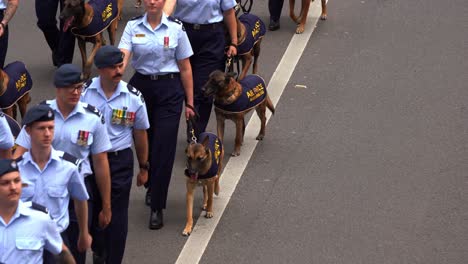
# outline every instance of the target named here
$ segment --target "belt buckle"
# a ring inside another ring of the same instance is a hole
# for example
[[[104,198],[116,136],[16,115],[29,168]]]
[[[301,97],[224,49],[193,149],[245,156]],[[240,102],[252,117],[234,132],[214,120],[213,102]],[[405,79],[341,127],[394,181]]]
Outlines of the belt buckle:
[[[150,80],[158,80],[159,76],[157,75],[150,75]]]
[[[198,30],[200,29],[200,24],[194,24],[193,27],[193,29]]]

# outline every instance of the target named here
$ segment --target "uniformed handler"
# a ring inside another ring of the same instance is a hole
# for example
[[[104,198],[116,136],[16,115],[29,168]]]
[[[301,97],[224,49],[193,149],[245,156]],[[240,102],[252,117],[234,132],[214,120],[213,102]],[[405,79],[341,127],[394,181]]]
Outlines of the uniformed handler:
[[[147,182],[149,165],[148,160],[148,140],[146,131],[149,127],[148,116],[142,93],[122,80],[123,70],[123,53],[116,47],[107,45],[100,48],[93,59],[100,75],[88,82],[82,95],[81,101],[94,105],[101,111],[107,121],[106,126],[112,146],[108,153],[111,177],[111,187],[112,220],[109,225],[104,231],[98,232],[92,231],[94,241],[93,248],[95,259],[94,263],[109,263],[116,264],[121,263],[124,254],[128,228],[128,215],[129,199],[133,176],[134,160],[133,152],[131,148],[133,140],[135,144],[135,148],[140,170],[137,177],[137,185],[140,186]]]
[[[56,99],[44,101],[54,110],[55,118],[55,128],[54,139],[52,143],[55,149],[67,152],[76,157],[82,161],[80,173],[84,177],[90,197],[88,204],[90,220],[95,217],[97,218],[101,228],[105,228],[109,223],[111,219],[110,182],[109,166],[107,156],[107,151],[112,147],[105,127],[104,116],[93,106],[79,101],[81,93],[83,89],[83,81],[81,77],[81,69],[75,65],[69,64],[65,64],[58,68],[54,77],[54,84],[56,88]],[[30,146],[30,139],[23,127],[16,141],[17,146],[13,157],[17,157],[26,151]],[[71,213],[71,223],[67,230],[71,240],[77,240],[79,231],[75,216]],[[92,215],[93,201],[93,193],[97,192],[96,188],[98,189],[102,200],[101,205],[102,209],[98,215]],[[78,263],[85,263],[86,254],[77,252],[76,247],[70,247],[71,250]],[[92,160],[94,175],[90,165],[90,159]]]
[[[129,21],[126,26],[120,42],[119,47],[125,55],[124,60],[124,70],[132,53],[133,55],[131,63],[136,72],[129,82],[133,87],[137,87],[142,92],[147,107],[150,124],[150,128],[148,132],[150,149],[150,173],[151,209],[149,225],[149,229],[158,229],[163,227],[163,210],[166,206],[169,185],[175,156],[179,123],[185,97],[185,119],[194,116],[193,107],[193,91],[192,70],[189,59],[193,53],[186,33],[183,29],[182,23],[163,13],[164,1],[143,0],[146,12],[143,16],[137,17]]]
[[[14,145],[14,138],[12,134],[6,118],[4,113],[0,110],[0,158],[10,158],[11,156],[11,149]]]
[[[20,0],[0,0],[0,69],[3,69],[7,52],[8,46],[9,27],[8,26],[9,21],[12,19],[17,9]]]
[[[35,8],[37,19],[37,25],[44,35],[47,43],[52,53],[52,61],[54,66],[60,66],[64,64],[72,62],[73,58],[75,43],[75,38],[69,29],[65,33],[62,29],[65,21],[61,20],[60,19],[59,28],[57,26],[57,12],[60,5],[60,13],[64,5],[65,0],[35,0]]]
[[[30,108],[26,113],[22,123],[31,140],[31,145],[29,151],[19,158],[18,166],[24,185],[21,200],[25,202],[34,202],[43,205],[48,208],[52,217],[57,225],[57,229],[61,234],[65,244],[70,248],[75,243],[79,251],[85,251],[90,248],[92,239],[88,231],[88,216],[87,199],[89,198],[84,181],[79,173],[78,168],[79,160],[66,152],[55,150],[52,146],[52,141],[54,137],[54,112],[48,105],[37,105]],[[73,200],[80,230],[80,235],[77,241],[70,240],[65,231],[69,224],[69,206],[70,198],[74,199]],[[54,258],[49,254],[44,254],[44,263],[55,263]]]
[[[237,4],[235,0],[207,0],[203,1],[195,0],[167,0],[164,10],[171,15],[175,7],[174,17],[182,21],[194,53],[190,58],[193,74],[194,100],[195,108],[198,112],[199,116],[195,126],[196,130],[196,136],[198,137],[200,133],[204,132],[209,121],[213,103],[213,97],[206,97],[203,95],[202,88],[206,83],[210,73],[216,70],[225,71],[226,54],[229,57],[237,55],[237,26],[234,8]],[[227,34],[230,38],[230,43],[226,43],[225,39]],[[225,34],[225,25],[228,32]],[[224,50],[227,45],[228,47],[227,51]]]
[[[44,249],[57,256],[57,260],[61,263],[75,263],[70,251],[64,245],[56,224],[50,216],[46,207],[32,202],[22,202],[20,199],[22,192],[22,181],[18,170],[18,166],[15,160],[7,159],[0,159],[0,242],[0,263],[18,263],[39,264],[43,264],[43,255]]]

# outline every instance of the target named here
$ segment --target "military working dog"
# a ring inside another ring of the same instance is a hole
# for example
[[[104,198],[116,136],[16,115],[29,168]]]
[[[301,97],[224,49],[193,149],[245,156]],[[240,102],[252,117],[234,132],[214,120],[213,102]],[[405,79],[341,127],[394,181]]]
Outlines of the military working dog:
[[[236,127],[235,148],[231,155],[236,156],[240,155],[240,150],[243,140],[245,125],[244,116],[250,111],[255,109],[261,121],[261,126],[260,131],[256,139],[263,140],[265,134],[266,118],[266,107],[273,113],[275,112],[273,104],[268,96],[264,80],[259,75],[248,75],[242,80],[238,82],[235,79],[235,73],[224,73],[218,70],[211,73],[207,82],[203,88],[204,94],[206,96],[214,95],[214,101],[217,124],[217,130],[218,136],[223,142],[224,136],[225,119],[230,119],[235,122]]]
[[[207,211],[205,217],[209,218],[213,218],[213,194],[219,195],[219,179],[222,169],[224,153],[222,141],[214,134],[206,132],[202,132],[199,136],[201,143],[194,141],[188,144],[185,152],[187,157],[187,169],[184,171],[187,178],[186,183],[187,190],[186,197],[186,206],[187,218],[186,225],[182,233],[184,236],[188,236],[192,232],[193,224],[193,209],[194,191],[197,184],[201,184],[203,187],[203,209]]]
[[[5,66],[3,70],[0,69],[0,107],[5,114],[15,119],[17,118],[17,110],[16,106],[18,106],[21,117],[24,117],[27,109],[27,106],[31,100],[30,94],[29,93],[33,84],[32,79],[23,62],[16,61]]]
[[[62,30],[65,32],[69,30],[77,37],[79,47],[82,59],[83,74],[85,79],[89,78],[91,74],[91,69],[96,52],[101,46],[107,44],[103,35],[103,31],[107,30],[111,46],[115,44],[116,32],[123,4],[123,0],[90,0],[86,2],[83,0],[65,0],[63,8],[59,18],[65,20]],[[86,48],[86,41],[93,44],[92,50],[88,58]]]

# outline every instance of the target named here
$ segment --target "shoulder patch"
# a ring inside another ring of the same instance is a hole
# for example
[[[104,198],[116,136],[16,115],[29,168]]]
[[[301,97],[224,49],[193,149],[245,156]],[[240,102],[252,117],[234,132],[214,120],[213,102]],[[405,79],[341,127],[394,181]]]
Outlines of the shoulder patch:
[[[70,154],[66,152],[65,151],[62,157],[61,157],[62,159],[72,163],[78,166],[80,162],[80,159],[77,158]]]
[[[86,104],[85,109],[93,113],[99,117],[101,118],[101,123],[104,124],[105,122],[104,117],[99,109],[98,110],[95,106],[88,104]]]
[[[181,24],[182,24],[182,22],[176,18],[175,18],[171,16],[169,16],[168,19],[169,20],[176,23]]]
[[[136,16],[131,18],[130,20],[134,20],[139,19],[143,17],[143,15],[139,15],[141,16]]]
[[[31,208],[35,210],[40,211],[47,214],[49,213],[48,209],[44,206],[34,202],[31,203]]]

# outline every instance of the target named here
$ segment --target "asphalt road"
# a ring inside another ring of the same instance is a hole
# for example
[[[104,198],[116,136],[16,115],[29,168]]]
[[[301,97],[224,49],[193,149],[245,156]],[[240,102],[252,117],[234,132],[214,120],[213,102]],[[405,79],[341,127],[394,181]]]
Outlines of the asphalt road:
[[[276,108],[276,113],[268,123],[266,139],[258,145],[199,263],[435,263],[468,263],[468,170],[467,159],[468,103],[467,24],[468,2],[460,0],[443,1],[429,0],[331,0],[329,4],[329,20],[319,22]],[[124,263],[174,263],[188,238],[180,236],[185,222],[185,186],[183,178],[185,137],[181,128],[176,162],[173,173],[164,229],[156,231],[147,230],[149,210],[143,203],[144,191],[134,187],[131,195],[129,233]],[[35,24],[34,1],[21,1],[21,6],[11,24],[10,41],[7,62],[18,60],[25,62],[34,80],[32,95],[35,103],[54,96],[52,81],[54,70],[45,40]],[[285,2],[280,31],[268,32],[262,44],[259,72],[268,82],[272,77],[296,28],[287,16],[288,6]],[[132,1],[126,1],[123,19],[119,27],[119,37],[126,21],[142,11],[132,8]],[[268,22],[267,0],[259,0],[254,3],[253,12]],[[228,122],[225,146],[227,154],[233,150],[233,124]],[[74,62],[80,66],[81,60],[77,49]],[[124,77],[127,81],[133,72],[129,69]],[[307,89],[295,88],[295,84],[306,85]],[[214,118],[208,129],[214,131]],[[200,208],[200,189],[196,208]]]

